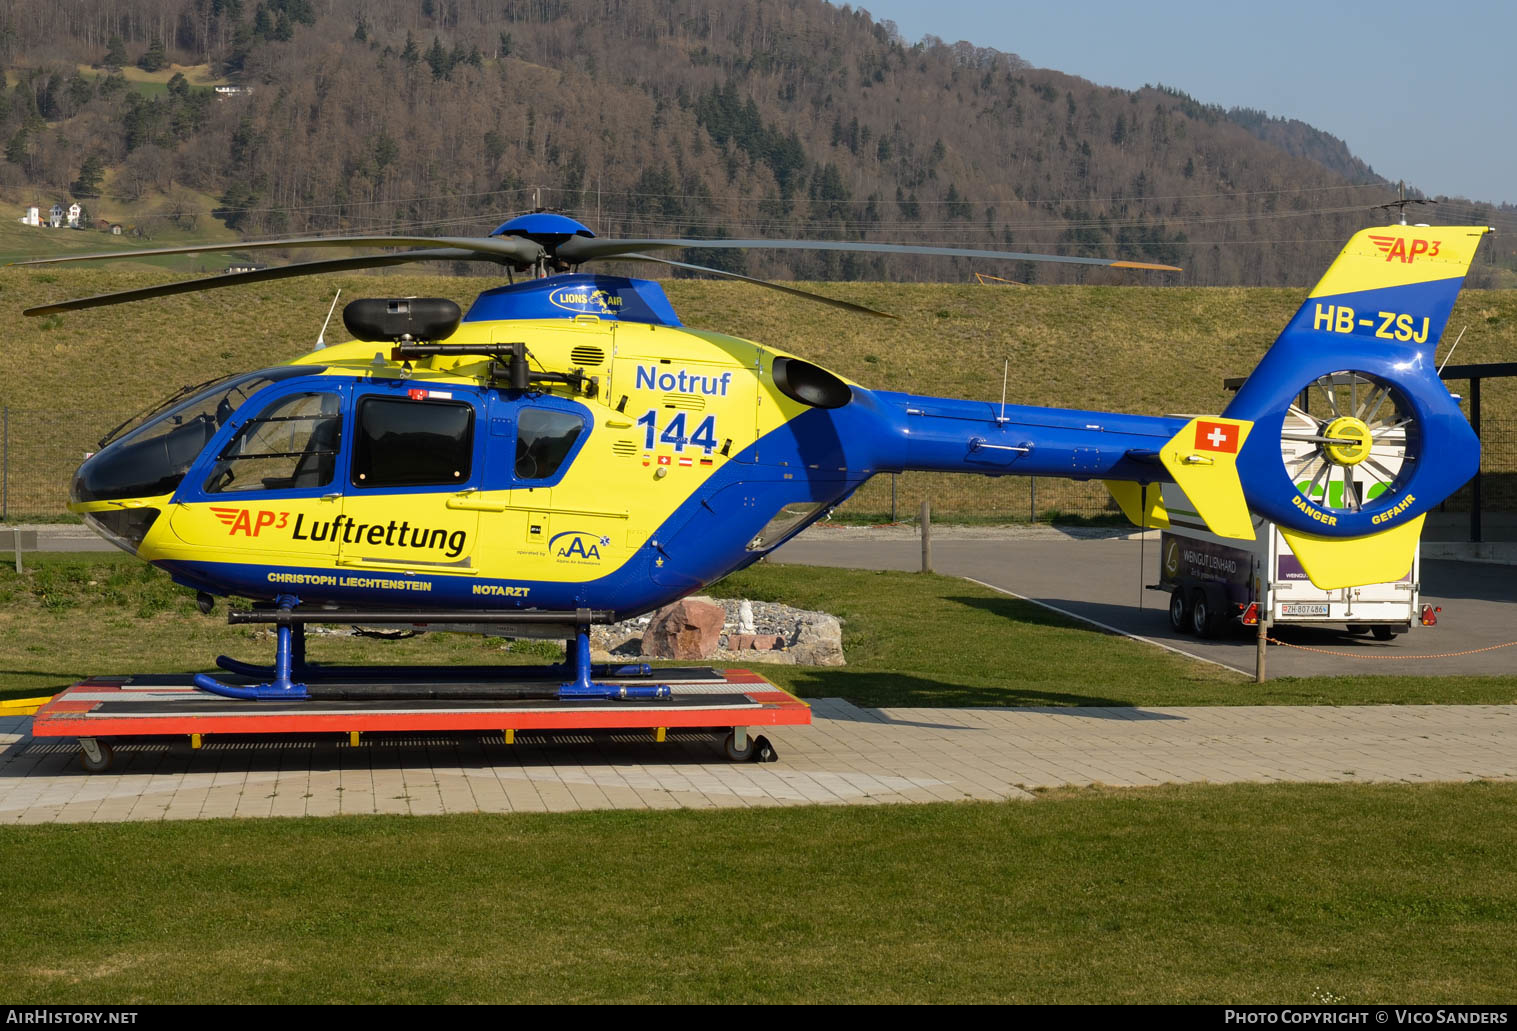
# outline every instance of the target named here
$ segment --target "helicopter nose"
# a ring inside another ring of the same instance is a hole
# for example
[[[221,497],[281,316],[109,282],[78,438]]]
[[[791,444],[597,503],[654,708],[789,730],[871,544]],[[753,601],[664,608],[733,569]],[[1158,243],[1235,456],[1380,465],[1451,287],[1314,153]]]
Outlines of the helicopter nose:
[[[160,514],[160,509],[149,507],[114,509],[85,513],[83,519],[86,525],[97,534],[122,550],[135,555]]]

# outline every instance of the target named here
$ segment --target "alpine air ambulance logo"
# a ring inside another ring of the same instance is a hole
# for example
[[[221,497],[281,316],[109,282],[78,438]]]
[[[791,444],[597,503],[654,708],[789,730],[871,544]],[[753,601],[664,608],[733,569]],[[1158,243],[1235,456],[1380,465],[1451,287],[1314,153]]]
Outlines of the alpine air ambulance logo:
[[[1431,241],[1416,239],[1410,241],[1397,237],[1371,234],[1369,238],[1379,250],[1386,254],[1386,261],[1397,260],[1407,264],[1413,263],[1420,254],[1429,257],[1437,257],[1441,247],[1441,241]]]
[[[549,552],[556,560],[580,564],[586,563],[597,564],[603,560],[603,551],[610,546],[611,541],[609,537],[580,531],[564,531],[553,536],[549,541]]]
[[[1239,451],[1239,425],[1201,420],[1197,422],[1195,447],[1199,450],[1235,454]]]

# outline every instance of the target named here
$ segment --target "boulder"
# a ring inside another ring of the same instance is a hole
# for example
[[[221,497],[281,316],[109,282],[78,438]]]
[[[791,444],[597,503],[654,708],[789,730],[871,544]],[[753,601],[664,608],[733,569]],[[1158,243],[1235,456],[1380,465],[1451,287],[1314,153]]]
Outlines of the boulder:
[[[796,664],[820,666],[845,666],[840,622],[835,616],[822,615],[816,619],[802,623],[790,648]]]
[[[717,651],[725,619],[725,611],[720,605],[694,598],[686,598],[654,613],[642,638],[641,654],[646,657],[684,659],[701,659],[709,657]]]

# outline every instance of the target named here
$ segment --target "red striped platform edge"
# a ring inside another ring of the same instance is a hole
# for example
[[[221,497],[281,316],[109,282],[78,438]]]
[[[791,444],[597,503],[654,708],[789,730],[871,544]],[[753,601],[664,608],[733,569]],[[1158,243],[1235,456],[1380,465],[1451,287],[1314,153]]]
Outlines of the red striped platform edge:
[[[802,725],[811,724],[811,706],[747,669],[725,670],[726,681],[758,707],[718,708],[661,707],[643,703],[636,708],[618,709],[615,702],[596,703],[596,709],[580,705],[563,709],[513,709],[506,705],[477,711],[360,711],[343,713],[259,714],[259,702],[231,703],[247,706],[246,714],[192,716],[139,714],[110,718],[88,716],[100,703],[69,698],[74,691],[96,693],[121,690],[121,679],[101,678],[87,679],[62,692],[33,716],[32,735],[38,737],[139,737],[154,736],[352,732],[551,730],[607,730]]]

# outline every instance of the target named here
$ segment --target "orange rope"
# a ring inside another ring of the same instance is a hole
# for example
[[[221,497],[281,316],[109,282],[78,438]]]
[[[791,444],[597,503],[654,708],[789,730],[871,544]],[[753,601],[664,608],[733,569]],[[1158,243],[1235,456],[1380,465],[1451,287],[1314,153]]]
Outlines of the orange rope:
[[[1287,647],[1332,656],[1380,660],[1416,660],[1458,657],[1501,649],[1517,645],[1517,641],[1457,652],[1422,655],[1408,655],[1404,654],[1392,655],[1370,654],[1328,650],[1293,644],[1266,635],[1266,641]]]

